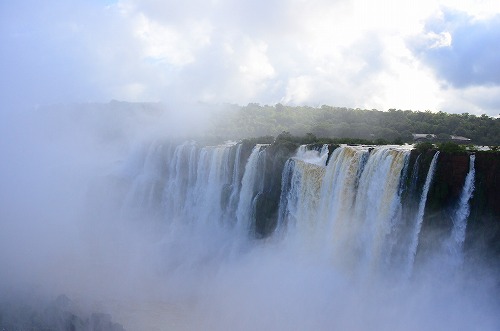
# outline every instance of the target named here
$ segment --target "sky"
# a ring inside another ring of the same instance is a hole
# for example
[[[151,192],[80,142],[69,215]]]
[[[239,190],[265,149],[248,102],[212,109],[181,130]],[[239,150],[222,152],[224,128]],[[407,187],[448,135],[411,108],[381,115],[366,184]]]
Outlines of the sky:
[[[69,1],[5,0],[0,2],[0,95],[4,105],[35,105],[66,102],[107,102],[112,99],[126,101],[187,101],[213,104],[230,103],[244,105],[248,103],[320,106],[324,104],[345,107],[386,110],[390,108],[439,111],[497,116],[500,112],[500,0],[380,0],[261,0],[247,1],[225,0],[75,0]]]

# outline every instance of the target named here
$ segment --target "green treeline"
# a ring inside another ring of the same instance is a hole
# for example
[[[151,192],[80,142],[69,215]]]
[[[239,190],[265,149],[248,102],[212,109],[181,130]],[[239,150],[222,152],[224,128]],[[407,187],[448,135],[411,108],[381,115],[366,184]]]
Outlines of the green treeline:
[[[495,146],[500,144],[500,118],[495,119],[485,115],[477,116],[466,113],[462,114],[452,114],[441,112],[400,110],[392,109],[384,111],[323,106],[319,108],[300,106],[295,107],[278,104],[274,106],[262,106],[258,104],[252,103],[245,106],[230,105],[216,112],[213,126],[214,134],[221,137],[232,138],[243,138],[265,136],[276,136],[285,131],[298,136],[313,135],[317,137],[335,139],[346,138],[357,139],[382,143],[413,143],[413,133],[422,134],[436,134],[435,140],[444,141],[451,138],[451,135],[465,137],[471,139],[467,144],[486,145]]]

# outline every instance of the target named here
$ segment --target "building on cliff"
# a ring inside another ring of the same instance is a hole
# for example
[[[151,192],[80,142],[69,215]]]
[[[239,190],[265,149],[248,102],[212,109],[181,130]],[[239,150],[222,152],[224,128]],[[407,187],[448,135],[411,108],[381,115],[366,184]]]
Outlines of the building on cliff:
[[[471,139],[466,137],[453,135],[439,135],[427,133],[414,133],[412,134],[414,142],[415,141],[429,141],[427,140],[453,141],[459,143],[466,143],[471,141]]]

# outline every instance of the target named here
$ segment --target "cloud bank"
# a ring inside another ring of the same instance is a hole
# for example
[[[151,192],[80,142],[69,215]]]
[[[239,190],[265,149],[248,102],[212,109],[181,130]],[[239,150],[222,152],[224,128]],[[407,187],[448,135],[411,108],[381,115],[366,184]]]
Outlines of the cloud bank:
[[[8,103],[39,104],[61,102],[107,101],[113,99],[132,101],[155,101],[184,100],[213,103],[226,102],[244,104],[251,102],[266,104],[282,103],[318,106],[322,104],[378,109],[397,108],[497,115],[500,111],[498,60],[498,34],[500,6],[493,1],[422,1],[417,4],[409,1],[379,1],[375,3],[361,0],[314,1],[284,0],[241,2],[231,0],[189,1],[183,2],[150,0],[90,1],[74,1],[70,3],[54,0],[40,2],[24,0],[0,4],[0,40],[4,46],[0,55],[2,99]]]

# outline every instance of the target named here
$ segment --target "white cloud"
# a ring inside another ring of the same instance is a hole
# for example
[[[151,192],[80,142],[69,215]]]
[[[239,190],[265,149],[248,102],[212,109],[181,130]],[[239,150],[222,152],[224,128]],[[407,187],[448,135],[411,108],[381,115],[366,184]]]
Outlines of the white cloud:
[[[437,22],[446,16],[448,23],[463,24],[463,16],[448,16],[449,12],[462,12],[476,22],[486,22],[500,12],[498,1],[468,0],[379,1],[353,0],[284,0],[241,2],[234,0],[192,0],[181,2],[153,0],[124,0],[101,3],[79,1],[63,4],[55,0],[42,3],[25,0],[2,5],[0,37],[6,51],[1,56],[3,70],[15,78],[9,83],[4,77],[2,83],[3,91],[7,96],[19,94],[17,100],[28,99],[35,103],[60,101],[151,100],[182,98],[212,102],[230,102],[244,104],[250,102],[271,103],[282,102],[313,105],[328,104],[342,106],[386,109],[394,107],[407,109],[456,110],[496,114],[500,105],[493,102],[486,106],[471,96],[477,89],[447,88],[429,65],[413,47],[416,39],[431,50],[454,47],[455,37],[450,26],[429,30],[429,22]],[[449,104],[450,90],[467,94],[461,107],[444,107]]]
[[[189,24],[189,29],[185,31],[161,24],[150,19],[141,12],[134,20],[134,36],[141,40],[143,59],[147,60],[152,59],[160,62],[165,61],[174,66],[181,67],[195,60],[195,52],[204,47],[210,44],[210,38],[211,28],[210,23],[203,21],[194,21]]]
[[[491,116],[500,116],[500,86],[474,86],[460,89],[450,88],[442,92],[444,95],[441,105],[440,105],[443,111],[457,113],[463,113],[467,112],[471,114],[479,115],[485,113]]]
[[[474,17],[475,19],[480,20],[489,19],[494,16],[500,14],[500,2],[496,0],[440,0],[441,6],[449,9],[462,12]]]

